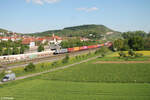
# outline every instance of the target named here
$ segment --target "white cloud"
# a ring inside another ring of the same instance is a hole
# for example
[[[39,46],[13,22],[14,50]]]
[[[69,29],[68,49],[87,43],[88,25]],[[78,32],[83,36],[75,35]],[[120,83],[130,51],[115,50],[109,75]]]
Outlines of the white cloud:
[[[55,3],[61,1],[59,0],[44,0],[45,2],[50,3]]]
[[[30,2],[30,0],[26,0],[26,2]]]
[[[43,5],[45,3],[41,0],[31,0],[35,3],[38,4]]]
[[[90,12],[95,11],[100,9],[96,7],[92,7],[90,8],[77,8],[78,11],[83,11]]]
[[[61,1],[59,0],[26,0],[26,2],[28,2],[32,1],[34,3],[42,5],[45,3],[55,3]]]

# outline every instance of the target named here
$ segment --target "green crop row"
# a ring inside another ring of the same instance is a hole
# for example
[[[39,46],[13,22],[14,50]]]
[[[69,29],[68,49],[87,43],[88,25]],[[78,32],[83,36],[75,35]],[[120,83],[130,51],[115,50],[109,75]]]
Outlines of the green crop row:
[[[53,80],[74,81],[77,82],[101,82],[118,83],[150,83],[150,63],[132,64],[98,64],[94,63],[96,62],[100,59],[97,60],[96,58],[96,60],[88,62],[83,64],[77,65],[67,69],[54,72],[44,75],[43,76],[44,79]]]

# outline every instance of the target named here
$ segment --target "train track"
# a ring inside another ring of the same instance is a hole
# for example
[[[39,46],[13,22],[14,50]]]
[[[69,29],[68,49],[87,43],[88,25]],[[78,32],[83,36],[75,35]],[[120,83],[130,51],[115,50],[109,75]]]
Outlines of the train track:
[[[18,67],[23,67],[27,65],[32,62],[32,63],[36,64],[44,62],[51,62],[62,59],[64,58],[66,54],[61,54],[57,55],[53,55],[48,57],[40,58],[33,59],[31,60],[23,61],[19,64],[15,64],[11,63],[14,65],[6,65],[8,64],[4,65],[7,69],[17,68]],[[76,52],[68,53],[71,57],[74,56],[80,55],[83,54],[87,54],[87,53],[96,51],[98,48],[94,49],[93,49],[81,51]],[[3,68],[0,68],[0,70],[3,70]]]

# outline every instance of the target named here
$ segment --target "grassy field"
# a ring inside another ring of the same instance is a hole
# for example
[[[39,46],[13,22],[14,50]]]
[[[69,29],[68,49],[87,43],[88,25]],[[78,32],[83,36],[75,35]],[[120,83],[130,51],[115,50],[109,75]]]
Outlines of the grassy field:
[[[98,56],[93,53],[87,53],[89,54],[85,54],[78,56],[74,57],[70,57],[69,61],[67,62],[69,63],[62,63],[62,60],[51,62],[47,62],[36,64],[36,69],[34,71],[30,72],[26,72],[24,71],[24,67],[13,68],[12,70],[16,75],[17,77],[26,75],[30,74],[35,73],[46,71],[51,69],[63,66],[70,64],[72,64],[80,61],[83,60],[96,56]],[[55,63],[55,65],[52,64]]]
[[[80,65],[73,66],[67,69],[57,71],[30,78],[16,81],[4,84],[5,85],[0,85],[0,98],[7,97],[11,97],[15,99],[13,100],[150,100],[150,63],[135,64],[109,64],[107,63],[103,64],[97,63],[95,62],[102,61],[119,61],[118,57],[114,57],[110,56],[111,57],[102,58],[98,58],[89,62],[80,64]],[[150,59],[147,57],[142,57],[144,58],[137,58],[139,59],[135,61],[146,60]],[[41,66],[40,64],[39,67]]]
[[[21,82],[17,82],[7,85],[2,86],[4,87],[0,87],[0,97],[13,97],[14,99],[15,100],[149,100],[150,98],[150,85],[148,84],[131,84],[109,83],[111,84],[105,83],[91,83],[85,82],[87,83],[78,82],[74,82],[58,81],[44,80],[40,78],[40,80],[37,76],[36,79],[28,80],[30,79]]]
[[[126,83],[150,83],[150,63],[143,64],[110,64],[96,64],[94,63],[100,60],[98,59],[96,59],[96,60],[88,62],[83,64],[77,65],[67,69],[54,72],[44,75],[43,76],[44,79],[53,80],[71,81],[80,82],[106,82],[113,83],[111,82],[119,83],[117,82]]]

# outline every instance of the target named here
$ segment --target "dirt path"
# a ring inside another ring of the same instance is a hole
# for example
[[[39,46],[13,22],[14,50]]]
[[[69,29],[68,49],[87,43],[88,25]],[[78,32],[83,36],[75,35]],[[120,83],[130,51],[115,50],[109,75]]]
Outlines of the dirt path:
[[[95,56],[97,57],[94,57],[84,60],[80,62],[75,63],[70,65],[68,65],[61,67],[56,68],[48,70],[48,71],[41,72],[28,75],[15,78],[17,79],[15,80],[19,80],[27,78],[36,76],[46,73],[53,72],[59,70],[68,68],[73,66],[76,65],[87,62],[91,60],[93,60],[99,57],[100,56]],[[3,84],[3,82],[0,82],[0,84]]]
[[[98,61],[95,63],[93,64],[106,64],[104,63],[112,64],[110,63],[115,64],[128,64],[141,63],[150,63],[150,61]]]

